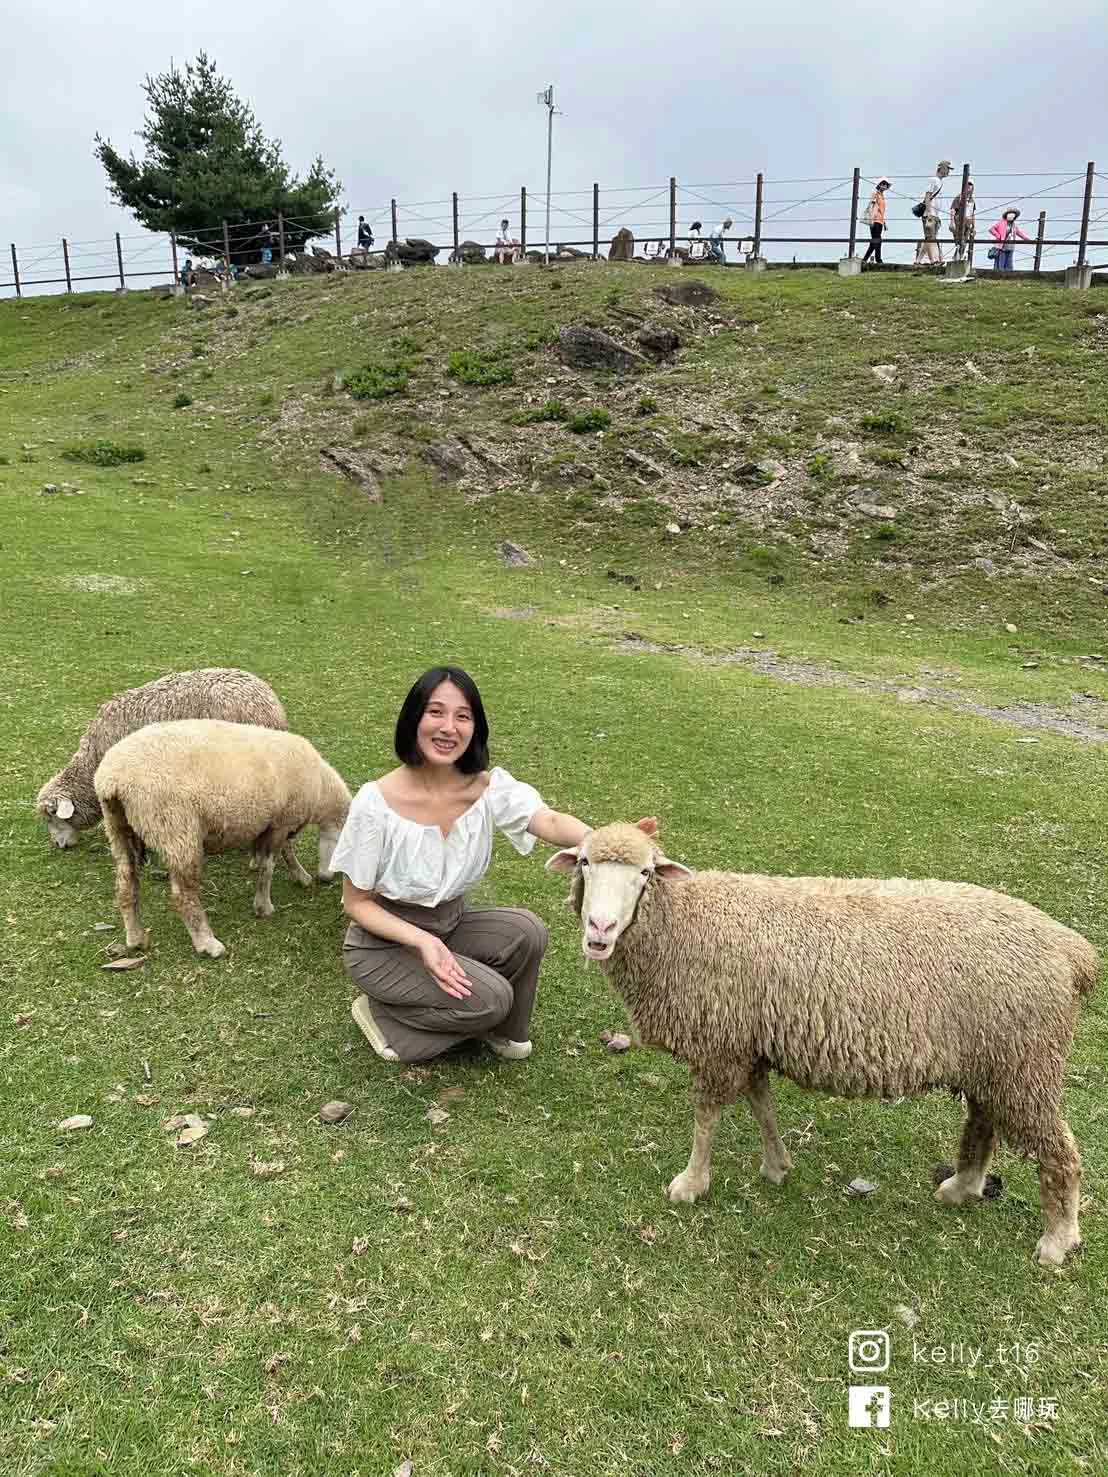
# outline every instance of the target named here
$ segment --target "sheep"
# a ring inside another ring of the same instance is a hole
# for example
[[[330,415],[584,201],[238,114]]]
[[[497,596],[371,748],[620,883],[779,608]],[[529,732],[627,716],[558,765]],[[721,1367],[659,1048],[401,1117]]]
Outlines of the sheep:
[[[938,1200],[953,1207],[982,1197],[987,1165],[1000,1137],[1038,1162],[1044,1231],[1035,1251],[1040,1265],[1057,1268],[1079,1244],[1080,1156],[1061,1109],[1063,1080],[1080,1002],[1094,987],[1099,959],[1088,941],[1024,901],[965,884],[908,880],[785,878],[709,871],[694,875],[669,859],[636,827],[617,823],[590,833],[579,848],[560,851],[546,864],[551,871],[574,871],[570,900],[582,920],[582,952],[599,965],[623,1000],[644,1044],[666,1050],[691,1070],[695,1123],[689,1165],[668,1186],[672,1201],[693,1201],[709,1189],[711,1143],[722,1109],[744,1094],[762,1135],[762,1176],[780,1185],[792,1164],[777,1129],[768,1075],[773,1070],[804,1087],[849,1096],[903,1097],[943,1086],[965,1099],[968,1111],[955,1171],[936,1190]]]
[[[43,785],[36,799],[36,810],[47,825],[52,843],[62,849],[75,846],[79,832],[96,825],[102,815],[93,784],[96,769],[110,747],[126,735],[150,723],[190,718],[221,719],[281,730],[289,728],[285,711],[275,692],[266,682],[248,671],[230,668],[212,668],[166,674],[140,687],[120,692],[101,705],[67,765]]]
[[[116,868],[116,898],[125,923],[128,949],[143,948],[147,937],[139,915],[139,869],[147,848],[157,850],[167,867],[172,901],[198,951],[218,959],[226,950],[212,932],[198,893],[204,854],[251,847],[257,871],[254,910],[261,918],[273,915],[270,887],[278,852],[299,884],[309,886],[312,880],[296,858],[290,840],[308,823],[319,826],[319,880],[331,879],[330,860],[350,804],[350,791],[339,775],[303,737],[265,727],[215,720],[192,719],[148,725],[120,740],[106,753],[93,780]]]

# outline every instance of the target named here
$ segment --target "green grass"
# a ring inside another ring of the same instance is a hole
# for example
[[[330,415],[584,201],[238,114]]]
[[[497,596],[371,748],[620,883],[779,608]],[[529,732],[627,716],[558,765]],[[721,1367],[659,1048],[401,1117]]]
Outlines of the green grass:
[[[1104,1003],[1085,1009],[1068,1079],[1067,1110],[1086,1159],[1085,1251],[1058,1277],[1029,1265],[1039,1226],[1034,1169],[1002,1152],[1003,1198],[962,1214],[933,1203],[930,1169],[955,1151],[961,1113],[944,1095],[896,1106],[826,1099],[778,1084],[780,1124],[798,1167],[780,1191],[758,1181],[755,1127],[740,1109],[720,1129],[711,1198],[694,1207],[670,1207],[662,1189],[688,1155],[690,1119],[682,1070],[645,1052],[606,1056],[597,1038],[622,1012],[582,957],[563,882],[502,846],[480,897],[535,908],[552,926],[529,1063],[514,1068],[483,1056],[399,1073],[373,1058],[349,1018],[338,888],[302,893],[279,871],[272,921],[255,921],[244,857],[211,859],[202,890],[227,958],[198,961],[156,875],[143,881],[152,948],[141,971],[101,973],[107,942],[121,936],[102,831],[68,854],[49,851],[32,800],[105,695],[177,667],[240,663],[273,681],[291,717],[355,786],[388,767],[397,705],[416,673],[436,661],[459,661],[477,676],[492,720],[493,758],[587,820],[659,813],[670,853],[698,867],[960,877],[1019,893],[1108,946],[1102,749],[888,697],[777,682],[710,660],[749,642],[847,671],[948,685],[991,701],[1063,703],[1086,688],[1108,699],[1108,676],[1080,658],[1105,649],[1102,593],[1085,577],[988,579],[970,566],[931,589],[919,570],[885,570],[883,540],[828,566],[744,523],[663,533],[674,512],[645,489],[621,509],[570,485],[505,485],[475,502],[411,462],[388,478],[380,504],[319,466],[320,435],[395,448],[430,412],[324,394],[344,332],[387,345],[410,330],[427,356],[412,381],[486,439],[519,407],[518,390],[445,400],[447,345],[467,341],[544,383],[553,297],[566,323],[600,311],[613,284],[625,306],[649,295],[649,273],[586,266],[551,295],[545,274],[407,273],[283,283],[210,325],[212,379],[185,418],[162,395],[166,365],[195,393],[191,313],[154,295],[0,303],[0,508],[3,517],[0,790],[4,809],[3,1272],[0,1276],[0,1471],[14,1475],[387,1474],[410,1456],[417,1477],[547,1470],[584,1477],[694,1473],[1092,1473],[1108,1464],[1104,1331],[1106,1123]],[[766,383],[804,471],[826,416],[877,414],[865,346],[827,306],[850,308],[933,364],[1035,339],[1025,395],[1048,476],[1027,456],[1043,520],[1092,537],[1098,480],[1060,455],[1071,434],[1097,445],[1105,384],[1074,295],[1018,287],[940,303],[934,283],[719,274],[737,316],[758,320],[763,350],[749,383],[737,332],[719,333],[659,374],[651,392],[669,417],[672,387],[720,386],[752,424]],[[847,1430],[848,1332],[892,1328],[892,1430]],[[1059,1418],[1026,1428],[912,1420],[912,1399],[1056,1397]],[[1031,1370],[918,1364],[897,1306],[915,1310],[920,1346],[1038,1344]],[[242,390],[232,335],[252,336],[291,423],[287,433]],[[81,495],[38,495],[72,473],[64,449],[110,440],[146,461],[81,466]],[[212,1115],[202,1144],[178,1151],[160,1125],[178,1110]],[[945,414],[940,381],[912,397],[914,436]],[[356,1104],[347,1127],[322,1128],[317,1108],[332,1097]],[[586,449],[605,478],[618,478],[614,433]],[[509,571],[496,555],[502,538],[519,541],[539,562]],[[627,631],[693,654],[619,649]],[[639,387],[611,388],[613,411],[632,420]],[[59,1136],[57,1122],[82,1111],[97,1120],[86,1134]],[[880,1186],[864,1201],[843,1194],[857,1174]],[[437,1129],[424,1116],[435,1100],[451,1114]]]
[[[448,361],[448,374],[462,384],[480,386],[490,386],[509,383],[513,380],[514,372],[510,363],[470,350],[458,350],[450,353]]]

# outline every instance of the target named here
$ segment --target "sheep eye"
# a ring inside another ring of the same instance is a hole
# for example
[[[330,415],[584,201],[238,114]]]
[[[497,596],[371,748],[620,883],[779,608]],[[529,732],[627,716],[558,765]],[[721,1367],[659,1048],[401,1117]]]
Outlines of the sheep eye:
[[[579,860],[579,866],[583,868],[587,867],[589,864],[588,859],[582,856]]]
[[[645,878],[650,876],[652,869],[648,867],[644,867],[641,871],[641,875]]]

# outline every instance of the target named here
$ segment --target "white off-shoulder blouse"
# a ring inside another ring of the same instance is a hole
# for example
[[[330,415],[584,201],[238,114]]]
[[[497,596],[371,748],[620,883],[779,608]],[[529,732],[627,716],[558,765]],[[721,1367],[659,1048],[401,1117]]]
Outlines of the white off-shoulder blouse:
[[[355,796],[331,860],[332,870],[344,873],[356,887],[389,899],[430,907],[457,897],[483,877],[491,861],[494,829],[500,830],[523,856],[531,852],[537,839],[526,830],[531,818],[544,803],[537,790],[498,767],[491,770],[487,788],[454,823],[445,839],[438,825],[419,823],[397,813],[387,804],[375,780],[364,785]]]

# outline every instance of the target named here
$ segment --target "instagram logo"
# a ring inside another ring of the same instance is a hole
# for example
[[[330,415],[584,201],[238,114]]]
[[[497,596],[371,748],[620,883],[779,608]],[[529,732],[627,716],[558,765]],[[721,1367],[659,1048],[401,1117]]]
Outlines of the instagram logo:
[[[890,1346],[888,1333],[882,1330],[857,1330],[849,1333],[848,1348],[849,1369],[854,1373],[867,1374],[880,1373],[888,1370],[890,1359]]]

